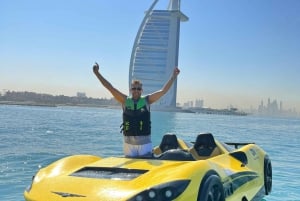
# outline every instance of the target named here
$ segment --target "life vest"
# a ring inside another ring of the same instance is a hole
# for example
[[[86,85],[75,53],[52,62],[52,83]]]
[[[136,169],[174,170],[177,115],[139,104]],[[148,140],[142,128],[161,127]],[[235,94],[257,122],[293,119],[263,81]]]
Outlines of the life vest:
[[[151,133],[151,129],[150,112],[147,107],[147,104],[146,97],[141,97],[135,104],[131,97],[128,97],[125,102],[123,114],[123,122],[122,126],[123,126],[122,130],[124,135],[127,136],[143,136],[150,135]]]

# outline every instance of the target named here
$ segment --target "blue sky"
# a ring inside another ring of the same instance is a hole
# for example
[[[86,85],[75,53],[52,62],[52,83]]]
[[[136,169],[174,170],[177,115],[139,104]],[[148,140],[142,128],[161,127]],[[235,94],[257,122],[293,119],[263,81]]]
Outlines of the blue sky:
[[[230,105],[240,108],[256,108],[262,100],[266,103],[268,98],[283,102],[284,109],[296,108],[300,113],[300,0],[182,0],[181,5],[181,11],[189,17],[189,21],[181,23],[179,66],[181,72],[178,78],[177,100],[182,103],[190,100],[203,99],[205,107],[220,108],[226,108]],[[117,88],[127,94],[128,88],[128,72],[131,50],[137,31],[146,11],[151,4],[153,0],[132,0],[128,1],[120,0],[87,0],[83,1],[75,0],[29,0],[25,1],[17,0],[0,0],[0,90],[29,91],[59,95],[75,96],[77,92],[84,92],[90,97],[112,97],[109,93],[102,87],[92,72],[92,65],[96,60],[99,64],[103,75]],[[168,4],[168,0],[160,0],[156,8],[165,9]]]

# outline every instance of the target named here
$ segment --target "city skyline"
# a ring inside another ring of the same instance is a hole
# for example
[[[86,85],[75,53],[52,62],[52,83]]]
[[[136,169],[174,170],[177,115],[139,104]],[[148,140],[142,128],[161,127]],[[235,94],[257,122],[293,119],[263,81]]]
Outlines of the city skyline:
[[[242,108],[237,108],[232,105],[228,105],[227,107],[217,109],[228,109],[235,108],[241,111],[258,114],[270,115],[271,116],[282,115],[291,116],[289,115],[295,116],[299,116],[300,114],[296,109],[296,108],[286,108],[284,102],[276,99],[266,98],[268,99],[262,99],[259,104]],[[181,105],[180,106],[184,108],[195,107],[204,108],[208,108],[210,107],[206,107],[204,99],[198,99],[194,100],[191,100],[186,102]]]
[[[254,106],[250,106],[243,108],[237,108],[232,105],[228,105],[227,107],[221,108],[216,108],[208,107],[205,103],[205,99],[188,100],[187,102],[181,103],[176,103],[177,107],[184,109],[195,108],[200,108],[218,110],[229,110],[234,109],[238,111],[247,113],[252,114],[260,115],[275,116],[286,116],[299,117],[300,113],[294,108],[285,108],[283,102],[279,100],[275,99],[267,98],[267,101],[261,100],[259,105]],[[31,98],[27,95],[32,94],[39,96],[47,97],[52,96],[57,96],[67,98],[82,98],[93,99],[93,97],[89,97],[85,92],[78,92],[70,96],[67,96],[63,94],[57,95],[42,93],[38,93],[31,91],[11,91],[2,89],[2,93],[0,90],[0,98],[4,96],[9,92],[9,93],[22,96],[22,94],[26,94],[26,98],[29,98],[28,100],[22,99],[24,103],[16,101],[15,104],[20,103],[26,105],[26,101],[34,101],[34,99],[29,99]],[[112,101],[114,105],[117,103],[112,95],[111,97],[97,97],[95,100],[99,99],[108,101],[107,103]],[[8,99],[9,104],[13,104],[15,102]]]
[[[208,1],[181,1],[181,11],[189,17],[189,21],[181,25],[179,57],[179,67],[181,72],[178,78],[177,102],[183,103],[189,100],[204,99],[207,107],[216,108],[225,108],[231,105],[238,108],[246,108],[258,106],[262,100],[270,98],[282,101],[284,109],[295,108],[300,111],[299,75],[300,71],[300,14],[298,10],[300,2],[296,0],[286,1],[277,0],[271,1],[241,1],[235,0],[230,2]],[[95,97],[112,97],[98,82],[92,73],[92,65],[97,61],[103,74],[113,85],[124,93],[128,92],[128,70],[133,42],[137,31],[147,9],[152,1],[132,0],[130,5],[125,1],[85,1],[87,2],[49,0],[38,2],[31,0],[25,2],[5,1],[0,1],[0,88],[15,91],[31,91],[54,94],[74,95],[79,91],[85,91],[88,96]],[[165,9],[168,1],[159,1],[161,8]]]
[[[2,92],[0,92],[0,104],[17,105],[40,106],[48,106],[52,107],[57,106],[65,106],[63,105],[71,106],[100,107],[105,105],[105,107],[109,105],[115,108],[118,103],[113,97],[109,98],[104,97],[96,98],[88,97],[85,92],[77,92],[76,95],[70,96],[60,95],[56,95],[26,91],[7,91],[2,89]],[[202,99],[191,100],[182,104],[177,103],[177,108],[173,110],[169,110],[167,111],[181,112],[189,112],[211,114],[238,115],[244,116],[245,115],[273,116],[276,117],[300,117],[300,113],[299,113],[294,109],[287,109],[283,107],[284,103],[275,99],[268,98],[266,103],[262,99],[259,105],[254,108],[252,107],[245,109],[237,108],[230,105],[226,108],[216,108],[206,107],[204,103],[205,101]],[[159,108],[155,108],[159,110]]]

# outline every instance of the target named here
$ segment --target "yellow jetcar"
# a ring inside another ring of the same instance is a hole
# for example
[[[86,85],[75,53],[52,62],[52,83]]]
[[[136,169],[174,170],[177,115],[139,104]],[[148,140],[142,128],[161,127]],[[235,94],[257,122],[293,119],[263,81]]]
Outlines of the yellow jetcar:
[[[40,170],[33,178],[31,185],[25,190],[24,195],[26,201],[172,201],[248,201],[260,200],[271,192],[272,184],[272,168],[270,158],[260,147],[253,143],[222,143],[214,139],[211,133],[198,134],[195,142],[189,146],[182,140],[170,134],[164,136],[160,145],[153,148],[153,155],[148,158],[136,158],[114,157],[103,158],[91,155],[76,155],[61,159]],[[228,145],[235,145],[235,148]]]

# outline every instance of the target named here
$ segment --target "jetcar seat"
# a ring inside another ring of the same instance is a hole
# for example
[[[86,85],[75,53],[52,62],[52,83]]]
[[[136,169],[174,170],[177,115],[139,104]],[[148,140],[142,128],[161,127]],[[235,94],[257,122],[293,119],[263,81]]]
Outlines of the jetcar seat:
[[[199,134],[196,139],[195,144],[191,147],[189,151],[195,159],[196,160],[202,160],[210,158],[217,155],[222,154],[217,146],[213,136],[211,133],[202,133],[204,134]]]
[[[153,153],[157,155],[161,154],[166,151],[169,150],[173,149],[177,149],[180,148],[177,138],[178,137],[174,134],[165,134],[163,137],[163,138],[159,146],[154,147],[153,152]]]

